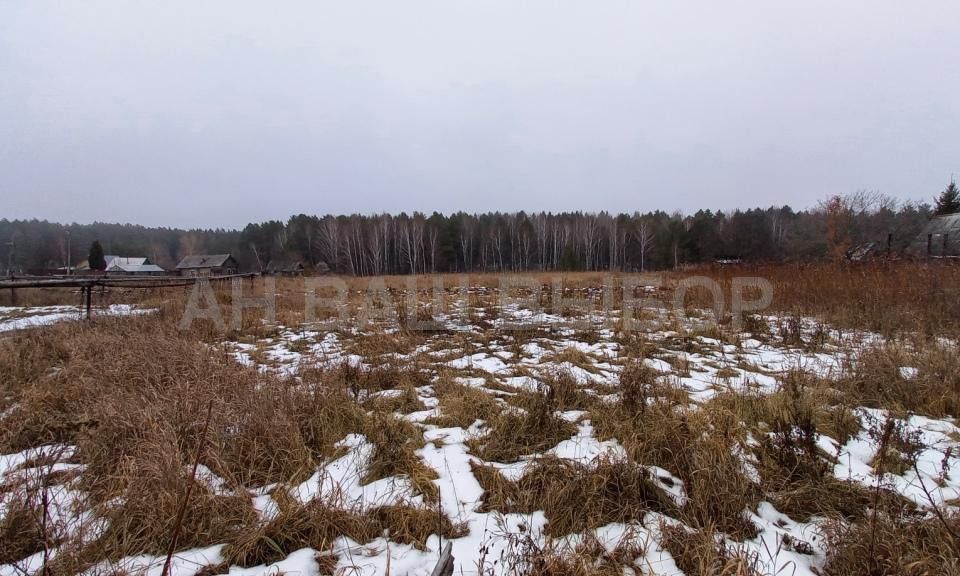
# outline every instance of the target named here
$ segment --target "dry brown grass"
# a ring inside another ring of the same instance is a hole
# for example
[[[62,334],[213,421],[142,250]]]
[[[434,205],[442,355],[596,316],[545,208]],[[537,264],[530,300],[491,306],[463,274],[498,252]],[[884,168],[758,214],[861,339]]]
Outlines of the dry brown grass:
[[[373,360],[385,355],[407,355],[426,340],[426,332],[403,330],[395,333],[389,334],[378,331],[367,334],[352,335],[347,338],[349,351],[368,359]]]
[[[384,363],[369,367],[362,367],[355,364],[344,362],[333,368],[322,373],[322,377],[329,386],[334,386],[349,392],[355,398],[359,399],[361,390],[369,393],[390,390],[400,390],[420,387],[429,383],[430,377],[413,365],[399,365],[395,363]]]
[[[960,283],[960,266],[939,262],[889,261],[857,264],[831,263],[779,264],[692,268],[679,272],[657,272],[665,285],[657,296],[669,301],[672,289],[680,279],[695,274],[717,279],[727,296],[734,276],[759,276],[770,281],[774,289],[773,310],[817,316],[838,326],[864,328],[890,334],[908,331],[924,334],[957,334],[960,330],[960,300],[957,287]],[[620,307],[623,285],[634,278],[634,274],[598,272],[532,272],[523,276],[532,278],[544,288],[550,288],[555,280],[561,280],[567,295],[594,290],[608,278],[615,291],[612,305]],[[304,286],[302,278],[276,278],[278,317],[292,324],[303,318]],[[184,288],[136,290],[114,288],[94,295],[94,303],[139,302],[151,303],[180,299]],[[492,303],[503,276],[494,272],[464,275],[439,275],[442,282],[450,289],[465,279],[471,285],[487,289],[487,295],[471,293],[475,306]],[[18,289],[19,305],[77,304],[80,296],[71,290],[44,290]],[[394,302],[399,302],[411,278],[416,284],[422,301],[427,300],[435,275],[380,277]],[[348,287],[350,300],[354,305],[364,297],[372,278],[338,277]],[[689,292],[689,304],[708,307],[708,293],[696,289]],[[225,306],[231,301],[229,285],[214,285],[219,300]],[[244,281],[245,295],[261,293],[262,280]],[[253,321],[248,325],[246,316],[256,317],[256,311],[245,314],[244,333],[253,328]],[[0,303],[9,301],[9,291],[2,291]]]
[[[957,294],[960,283],[960,266],[943,262],[888,261],[871,263],[820,263],[746,266],[714,268],[705,267],[691,272],[708,276],[718,281],[726,294],[730,294],[731,279],[737,276],[757,276],[769,280],[774,290],[772,309],[782,313],[799,313],[820,318],[840,327],[865,329],[891,335],[907,333],[957,335],[960,331],[960,299]],[[706,295],[691,291],[691,301],[704,304]]]
[[[624,366],[619,378],[620,406],[627,412],[631,414],[637,414],[645,412],[649,401],[654,400],[658,387],[658,372],[646,365],[641,361],[633,361]]]
[[[453,538],[462,532],[434,510],[396,505],[363,510],[321,500],[313,500],[304,504],[278,494],[279,514],[272,520],[240,533],[230,541],[224,554],[229,564],[252,566],[274,562],[301,548],[310,547],[319,550],[328,549],[333,540],[342,535],[359,542],[368,542],[387,533],[393,541],[425,546],[427,538],[434,533]]]
[[[739,456],[746,431],[732,412],[718,405],[694,408],[678,402],[679,398],[670,384],[658,382],[653,373],[638,364],[624,371],[621,380],[627,386],[618,403],[600,405],[593,410],[592,419],[599,439],[617,438],[634,461],[660,466],[682,479],[689,498],[680,515],[689,525],[697,527],[713,526],[737,538],[747,538],[756,535],[756,528],[745,516],[745,511],[754,509],[759,501],[759,490],[746,476]]]
[[[872,491],[860,485],[835,478],[832,473],[833,459],[816,445],[817,434],[826,433],[843,442],[860,431],[860,421],[843,405],[832,406],[828,403],[838,397],[822,381],[802,372],[791,372],[782,379],[781,388],[773,394],[722,394],[712,400],[710,405],[718,405],[731,412],[757,440],[757,446],[752,450],[761,479],[763,493],[779,510],[798,520],[805,521],[816,515],[852,519],[863,519],[876,502]],[[906,509],[910,505],[902,498],[884,489],[883,504],[891,509]]]
[[[384,478],[401,475],[407,476],[420,493],[430,502],[437,502],[439,498],[438,488],[431,482],[438,477],[435,471],[425,465],[415,451],[423,447],[424,443],[421,430],[414,424],[390,415],[375,414],[367,421],[363,430],[368,440],[374,444],[373,456],[368,464],[363,482],[367,483]]]
[[[947,516],[943,522],[936,518],[923,519],[884,514],[879,514],[875,525],[866,522],[852,523],[837,520],[826,524],[827,558],[824,570],[824,575],[835,576],[853,574],[923,576],[943,575],[954,576],[960,574],[960,516],[955,515]]]
[[[26,491],[22,491],[4,499],[4,514],[0,522],[0,564],[12,564],[30,555],[43,550],[44,542],[48,537],[44,532],[42,524],[43,510],[35,497]]]
[[[203,447],[202,462],[228,481],[228,486],[259,485],[274,481],[293,481],[313,471],[313,460],[288,409],[290,400],[279,386],[269,386],[270,378],[243,368],[169,330],[164,324],[143,317],[118,320],[102,319],[90,324],[64,324],[49,331],[61,350],[57,372],[32,370],[33,379],[20,385],[15,408],[0,423],[0,444],[6,453],[54,441],[77,445],[76,462],[87,466],[79,484],[87,495],[82,505],[109,522],[105,534],[75,552],[78,564],[142,553],[164,554],[173,528],[173,520],[190,483],[189,464],[198,448],[197,440],[205,405],[212,399],[216,407],[207,445]],[[204,486],[197,486],[180,529],[180,544],[187,547],[220,543],[256,519],[248,495],[215,495]],[[16,345],[28,348],[47,345],[46,338],[30,333],[15,336]],[[60,564],[71,565],[65,557]]]
[[[548,406],[560,411],[583,410],[588,409],[596,403],[596,397],[585,392],[583,388],[572,374],[564,369],[543,374],[538,374],[535,378],[537,385],[536,391],[524,390],[518,392],[507,399],[507,403],[528,411],[534,411],[541,410]]]
[[[405,474],[430,502],[436,502],[435,474],[414,453],[423,443],[419,428],[385,413],[385,405],[368,414],[345,393],[331,373],[307,372],[298,386],[238,365],[160,322],[147,319],[99,320],[92,324],[65,324],[47,331],[18,334],[5,344],[23,351],[15,356],[4,356],[4,369],[10,376],[8,393],[17,406],[0,424],[0,445],[5,453],[53,441],[76,444],[78,462],[88,467],[80,482],[88,497],[87,506],[108,522],[104,535],[58,563],[79,568],[94,561],[144,553],[165,554],[175,515],[190,482],[189,464],[196,449],[204,405],[212,399],[215,406],[208,441],[201,451],[201,462],[227,481],[227,489],[300,481],[313,472],[320,460],[337,455],[334,444],[350,432],[364,433],[375,447],[366,480]],[[196,486],[180,530],[180,546],[191,547],[241,539],[261,529],[247,493],[216,495],[203,484]],[[377,510],[371,519],[356,519],[364,529],[348,526],[344,532],[363,537],[389,527],[397,540],[422,542],[433,529],[453,533],[448,521],[432,512],[396,507]],[[299,511],[264,530],[290,531],[295,540]],[[386,387],[385,371],[375,371],[365,379],[372,389]],[[349,515],[326,511],[327,517],[349,519]],[[58,371],[48,371],[55,361]]]
[[[81,305],[82,299],[78,288],[19,288],[14,291],[7,289],[0,290],[0,306],[24,306],[28,307],[62,305]],[[91,302],[93,306],[104,306],[120,303],[126,304],[133,303],[154,303],[177,295],[182,292],[183,288],[165,288],[135,289],[115,287],[103,287],[94,289]]]
[[[628,523],[642,520],[647,511],[676,513],[676,505],[650,478],[650,472],[627,461],[601,460],[588,466],[552,457],[540,457],[534,461],[524,475],[517,481],[508,480],[492,466],[472,465],[473,471],[484,490],[482,511],[528,513],[545,510],[548,521],[545,531],[548,535],[559,536],[605,525],[614,522]]]
[[[760,488],[748,478],[737,450],[742,447],[738,432],[733,429],[728,414],[719,415],[712,414],[704,421],[695,421],[694,428],[707,431],[690,439],[689,447],[679,460],[678,476],[684,481],[688,499],[680,517],[689,525],[700,529],[712,527],[738,539],[753,538],[757,533],[757,528],[746,516],[747,511],[755,510],[761,498]]]
[[[307,373],[300,372],[304,383],[296,391],[295,400],[289,408],[291,418],[297,423],[300,437],[317,460],[326,460],[339,452],[334,446],[347,435],[361,431],[365,428],[368,418],[366,411],[339,385],[331,385],[324,378],[324,372],[311,371]]]
[[[195,482],[189,476],[189,469],[185,468],[183,455],[179,454],[173,442],[145,442],[130,453],[123,464],[110,475],[97,477],[99,492],[95,509],[99,516],[107,520],[107,531],[91,545],[90,558],[106,558],[115,560],[127,555],[142,553],[161,555],[166,553],[168,542],[174,528],[173,523],[190,482]],[[256,523],[257,517],[247,494],[215,495],[201,482],[193,490],[187,513],[180,528],[179,545],[188,548],[206,546],[230,540],[245,527]]]
[[[489,421],[501,413],[501,407],[491,393],[477,388],[457,383],[449,377],[440,377],[432,386],[440,404],[440,415],[429,419],[427,423],[443,427],[460,427],[467,428],[478,420]]]
[[[846,374],[831,385],[843,393],[848,403],[865,406],[887,408],[899,413],[911,412],[925,414],[933,417],[960,416],[960,351],[954,346],[938,342],[919,341],[913,344],[902,344],[894,343],[866,348],[858,352],[846,368]],[[916,376],[908,378],[901,373],[900,367],[916,368]]]
[[[405,414],[425,410],[426,407],[421,400],[417,391],[412,385],[404,385],[398,390],[400,394],[378,395],[366,399],[363,403],[364,408],[368,409],[375,412],[389,412]]]
[[[634,461],[660,466],[678,476],[684,483],[689,499],[681,514],[682,518],[693,526],[714,526],[736,537],[753,537],[757,529],[745,518],[745,510],[754,510],[759,500],[758,488],[746,477],[738,454],[745,432],[731,411],[715,406],[692,408],[677,402],[669,384],[650,383],[651,374],[639,368],[626,372],[629,389],[638,390],[622,396],[618,404],[601,405],[591,413],[599,439],[617,438]]]
[[[544,386],[538,393],[524,395],[523,408],[507,410],[493,417],[488,423],[490,430],[486,435],[469,441],[471,452],[488,461],[515,462],[522,456],[541,452],[572,436],[576,431],[576,427],[571,423],[559,417],[556,413],[560,408],[558,399],[549,387]]]
[[[686,574],[704,576],[759,576],[763,573],[758,568],[756,558],[733,546],[728,545],[712,526],[708,526],[699,530],[687,531],[680,527],[661,524],[661,538],[664,548],[671,553],[678,567]]]
[[[556,540],[549,539],[543,544],[528,536],[512,537],[510,544],[511,548],[505,556],[508,573],[529,576],[622,576],[625,572],[625,568],[636,571],[638,559],[644,555],[643,547],[632,530],[628,530],[618,542],[610,549],[589,533],[575,547],[568,544],[558,544]],[[488,574],[492,572],[492,567],[481,566],[480,574]]]
[[[560,364],[565,362],[589,372],[596,372],[594,365],[595,360],[590,355],[575,347],[570,346],[556,352],[545,355],[541,362],[546,363]]]
[[[602,401],[563,372],[547,377],[539,393],[518,392],[492,382],[478,389],[455,383],[446,369],[396,358],[427,341],[427,334],[414,332],[339,334],[373,366],[305,367],[291,380],[237,365],[216,343],[227,337],[254,343],[278,333],[254,312],[245,314],[241,329],[223,334],[203,321],[184,333],[175,329],[183,308],[182,288],[135,296],[139,301],[162,306],[157,315],[63,324],[0,337],[0,451],[5,453],[54,442],[78,446],[73,462],[87,466],[77,485],[87,496],[82,505],[111,522],[104,537],[69,550],[52,566],[55,573],[78,573],[100,559],[165,550],[178,506],[192,482],[189,471],[207,403],[214,401],[214,417],[199,461],[225,480],[225,493],[214,494],[204,482],[196,485],[179,535],[181,548],[229,541],[230,561],[246,565],[273,561],[304,545],[322,549],[340,534],[365,542],[389,530],[392,540],[423,545],[430,534],[457,535],[460,529],[432,510],[399,506],[363,511],[329,502],[303,505],[284,500],[283,492],[344,451],[336,444],[351,432],[365,435],[375,447],[364,481],[398,475],[408,477],[432,508],[437,501],[436,475],[415,453],[423,444],[422,428],[395,415],[423,409],[416,389],[430,384],[441,408],[430,424],[467,427],[482,419],[489,430],[469,443],[472,454],[489,461],[511,462],[550,448],[574,434],[576,426],[558,417],[561,410],[588,410],[599,440],[616,438],[628,452],[630,462],[598,462],[590,467],[542,457],[520,481],[508,482],[490,466],[474,468],[485,489],[484,509],[525,512],[545,509],[551,536],[641,518],[649,510],[665,511],[693,530],[666,529],[664,543],[688,574],[753,574],[751,559],[716,538],[748,539],[756,530],[743,514],[764,498],[793,518],[831,517],[826,573],[957,574],[956,519],[948,526],[917,516],[903,499],[881,488],[874,491],[832,477],[830,457],[815,446],[816,433],[844,442],[861,428],[850,408],[863,405],[938,416],[960,416],[960,355],[929,336],[960,334],[960,305],[956,296],[960,267],[932,265],[887,264],[858,266],[766,267],[708,272],[727,286],[733,273],[767,276],[776,289],[774,308],[786,317],[779,336],[807,349],[826,342],[800,338],[798,317],[813,315],[842,327],[868,328],[903,337],[896,344],[860,351],[844,377],[831,381],[790,374],[775,394],[723,394],[701,406],[690,406],[686,392],[640,363],[659,352],[641,333],[617,334],[626,362],[615,402]],[[526,574],[619,574],[639,553],[624,550],[621,558],[587,547],[575,552],[530,548]],[[0,554],[25,555],[42,544],[23,509],[11,508],[0,523]],[[549,343],[551,331],[531,329],[500,337],[491,331],[449,340],[465,354],[490,348],[496,339],[516,352],[535,337]],[[689,500],[679,511],[638,464],[663,466],[682,480]],[[264,524],[253,513],[246,489],[277,483],[281,516]],[[299,321],[303,297],[299,279],[278,281],[278,317],[286,323]],[[900,472],[910,463],[911,439],[893,434],[876,465]],[[495,312],[496,292],[471,294],[473,321],[487,327]],[[710,348],[684,332],[658,346],[688,353]],[[590,369],[594,360],[570,347],[552,358]],[[566,275],[567,285],[578,290],[599,285],[602,274]],[[744,459],[756,465],[761,481],[754,484],[744,470]],[[216,288],[228,322],[229,289]],[[404,288],[405,277],[386,279],[391,291]],[[735,342],[725,328],[705,335]],[[499,275],[472,278],[495,288]],[[755,318],[748,332],[764,333],[764,323]],[[902,366],[918,368],[914,378],[903,377]],[[694,369],[679,356],[675,361],[681,371]],[[352,289],[363,289],[367,280],[349,280]],[[746,442],[747,433],[759,442],[754,448]],[[353,307],[364,294],[350,294]],[[380,398],[370,393],[400,391]],[[103,295],[105,304],[120,293]]]

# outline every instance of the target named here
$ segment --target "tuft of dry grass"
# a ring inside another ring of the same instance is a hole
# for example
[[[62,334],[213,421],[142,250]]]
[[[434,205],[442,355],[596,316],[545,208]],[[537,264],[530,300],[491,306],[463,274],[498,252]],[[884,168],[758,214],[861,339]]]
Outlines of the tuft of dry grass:
[[[617,403],[600,405],[593,410],[591,418],[599,439],[617,438],[633,461],[660,466],[678,476],[684,483],[688,499],[681,513],[682,519],[694,527],[713,526],[737,538],[748,538],[756,535],[756,527],[746,518],[745,511],[755,509],[759,499],[759,488],[746,476],[741,459],[746,430],[733,412],[720,404],[711,403],[702,407],[692,407],[679,403],[681,395],[674,392],[670,385],[651,381],[652,374],[639,368],[627,370],[627,388]]]
[[[363,431],[368,418],[367,414],[347,392],[344,387],[335,383],[337,377],[321,370],[302,369],[299,375],[303,385],[291,391],[295,401],[289,406],[290,416],[297,424],[299,435],[318,461],[336,455],[335,444],[349,434]]]
[[[572,436],[576,431],[576,427],[571,423],[557,416],[556,412],[559,408],[559,402],[551,388],[543,387],[538,393],[524,395],[524,408],[520,409],[507,410],[493,417],[488,423],[491,429],[485,436],[468,441],[471,452],[487,461],[516,462],[521,456],[541,452]]]
[[[631,414],[639,414],[646,411],[647,403],[652,400],[656,392],[658,375],[657,371],[640,361],[629,362],[623,369],[619,378],[620,404],[625,411]]]
[[[421,387],[429,383],[429,375],[419,371],[415,365],[401,366],[396,363],[384,363],[369,367],[362,367],[352,363],[344,362],[333,368],[324,372],[324,378],[330,385],[349,392],[354,398],[359,398],[361,390],[368,392],[376,392],[390,390]]]
[[[651,479],[648,471],[632,463],[619,460],[602,460],[586,465],[552,457],[540,457],[534,461],[524,475],[517,481],[508,481],[496,468],[473,463],[472,470],[484,490],[482,510],[506,513],[529,513],[544,509],[548,520],[545,530],[548,535],[558,536],[578,532],[616,522],[640,522],[648,511],[676,513],[676,505]]]
[[[549,540],[542,545],[531,538],[521,539],[513,545],[515,549],[508,554],[508,564],[510,573],[532,576],[622,576],[628,570],[635,571],[637,559],[643,556],[643,547],[632,532],[628,530],[612,549],[608,549],[591,534],[587,534],[583,540],[575,546],[557,544],[557,540]],[[480,573],[490,573],[483,569]]]
[[[105,534],[89,546],[102,558],[118,559],[124,556],[143,553],[159,555],[165,554],[170,537],[174,530],[173,523],[189,484],[197,481],[191,478],[184,464],[184,457],[173,442],[152,440],[137,446],[126,461],[108,477],[98,477],[96,513],[107,521]],[[186,548],[206,546],[230,540],[245,526],[254,524],[258,519],[247,494],[215,494],[201,481],[194,489],[180,529],[179,544]]]
[[[760,500],[760,489],[746,475],[738,448],[738,434],[733,428],[734,424],[729,414],[715,414],[697,414],[693,421],[693,428],[706,431],[691,438],[687,449],[678,460],[678,475],[684,482],[688,499],[680,517],[689,525],[698,528],[714,528],[738,539],[753,538],[757,533],[757,528],[746,516],[747,510],[755,510]]]
[[[863,522],[854,523],[838,520],[828,522],[825,526],[827,556],[823,573],[829,576],[837,576],[851,574],[894,574],[908,576],[942,575],[947,576],[960,574],[960,515],[954,514],[945,517],[943,522],[936,518],[912,518],[899,515],[879,514],[874,524]]]
[[[843,442],[860,431],[860,420],[844,405],[829,406],[836,397],[824,382],[796,370],[783,376],[779,390],[772,394],[742,394],[724,393],[711,400],[710,404],[721,406],[733,413],[753,435],[757,442],[752,452],[756,457],[756,465],[761,478],[761,488],[778,510],[804,522],[815,515],[850,518],[863,518],[874,500],[870,491],[861,485],[835,478],[831,472],[833,465],[832,455],[825,454],[817,445],[818,434],[827,433]],[[890,494],[890,505],[905,506],[906,502]]]
[[[919,342],[913,346],[906,346],[893,343],[865,348],[859,351],[847,368],[844,375],[832,384],[852,403],[864,406],[888,408],[900,413],[907,412],[919,413],[935,417],[960,416],[960,350],[949,343],[935,342]],[[907,377],[900,369],[907,367],[916,369],[915,377]]]
[[[430,502],[436,502],[440,499],[438,489],[432,481],[438,477],[435,471],[424,464],[415,451],[424,446],[422,431],[414,424],[387,414],[374,413],[367,421],[363,430],[366,437],[375,447],[362,482],[367,483],[380,479],[400,475],[407,476],[420,493]]]
[[[63,324],[48,332],[59,352],[57,370],[31,370],[32,380],[8,383],[15,394],[15,407],[0,423],[0,451],[12,452],[53,441],[76,445],[75,461],[87,468],[78,483],[85,495],[82,508],[107,521],[104,535],[76,551],[78,566],[101,559],[141,553],[164,553],[174,526],[170,525],[191,481],[188,468],[196,451],[206,405],[212,400],[216,408],[200,461],[226,480],[227,489],[305,478],[316,466],[292,416],[296,398],[274,378],[242,367],[153,318],[127,318],[121,320],[99,319],[88,324]],[[196,487],[180,531],[180,544],[188,547],[213,544],[229,538],[241,527],[257,520],[246,492],[215,494],[204,484]],[[27,348],[49,345],[48,337],[20,339],[17,344]],[[66,558],[58,562],[70,565]]]
[[[388,412],[406,414],[419,411],[423,411],[427,408],[420,399],[416,388],[411,385],[405,385],[399,389],[399,394],[379,395],[366,399],[363,403],[364,407],[376,412]]]
[[[341,536],[346,536],[358,542],[365,543],[387,534],[393,541],[424,546],[430,534],[438,534],[448,538],[462,535],[462,530],[456,527],[445,517],[432,510],[398,505],[380,507],[365,511],[355,507],[344,507],[337,503],[318,500],[302,503],[276,492],[279,512],[275,518],[238,533],[229,543],[224,553],[228,563],[247,567],[272,563],[301,548],[310,547],[319,550],[328,549],[333,540]]]
[[[728,545],[714,527],[706,526],[699,530],[688,531],[681,527],[661,523],[660,529],[662,546],[672,555],[677,566],[686,574],[693,574],[705,576],[758,576],[762,574],[757,565],[757,558],[733,546]]]
[[[594,366],[595,361],[593,357],[576,347],[568,346],[558,352],[550,353],[542,359],[542,363],[549,363],[558,364],[567,363],[580,368],[589,372],[593,372],[597,369]]]
[[[681,516],[693,526],[714,525],[735,537],[753,537],[757,529],[745,518],[745,511],[755,509],[759,496],[757,487],[746,477],[738,450],[745,432],[733,414],[719,406],[692,408],[675,404],[667,391],[665,396],[654,396],[641,413],[635,407],[638,401],[622,397],[618,404],[601,406],[593,412],[592,419],[599,439],[617,438],[634,461],[659,466],[677,475],[684,483],[689,498]]]
[[[555,410],[587,410],[597,401],[595,397],[584,392],[577,380],[569,371],[559,370],[540,375],[536,391],[522,391],[509,398],[508,402],[523,409],[534,410],[540,408],[545,396],[547,403],[553,406]]]
[[[37,501],[26,491],[20,491],[5,498],[3,515],[0,519],[0,564],[11,564],[44,549],[44,540],[50,536],[44,534],[42,519],[44,511]]]
[[[382,356],[401,355],[405,356],[411,354],[414,349],[425,341],[425,332],[419,331],[402,330],[393,334],[389,334],[379,331],[368,334],[360,334],[351,336],[347,341],[351,352],[371,360],[376,360]]]
[[[228,564],[246,567],[272,563],[284,558],[291,552],[304,547],[310,547],[320,550],[326,549],[335,538],[345,534],[356,540],[366,542],[380,535],[376,525],[357,511],[352,511],[329,505],[317,499],[304,505],[291,499],[277,498],[280,510],[276,517],[269,521],[240,532],[231,539],[224,552]]]
[[[501,407],[491,393],[483,390],[457,383],[448,377],[441,377],[432,386],[440,405],[440,415],[430,419],[426,422],[442,427],[458,427],[467,428],[478,420],[489,421],[501,413]]]

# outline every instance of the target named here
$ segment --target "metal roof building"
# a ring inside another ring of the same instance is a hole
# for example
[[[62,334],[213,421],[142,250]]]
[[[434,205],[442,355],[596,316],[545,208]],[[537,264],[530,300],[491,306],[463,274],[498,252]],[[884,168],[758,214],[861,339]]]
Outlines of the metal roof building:
[[[142,257],[120,257],[112,256],[107,258],[107,265],[106,272],[113,274],[146,275],[163,275],[166,271],[162,268],[149,262],[148,258]]]
[[[161,275],[166,273],[166,270],[150,262],[149,258],[143,257],[124,257],[113,255],[104,255],[104,260],[106,264],[105,272],[117,275],[127,274],[132,275]],[[84,260],[77,265],[73,270],[77,272],[86,272],[90,271],[88,261]]]

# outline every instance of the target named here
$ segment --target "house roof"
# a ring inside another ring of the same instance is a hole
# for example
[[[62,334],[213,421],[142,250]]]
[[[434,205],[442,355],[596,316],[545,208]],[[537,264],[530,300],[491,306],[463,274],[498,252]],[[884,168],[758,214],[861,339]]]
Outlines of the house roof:
[[[229,260],[233,260],[232,254],[215,254],[213,255],[189,255],[185,257],[177,264],[176,269],[212,268],[221,267],[225,266]]]
[[[926,254],[928,237],[933,236],[934,247],[932,246],[935,255],[955,256],[960,255],[960,213],[932,217],[921,232],[908,247],[908,252],[917,255]],[[943,235],[948,235],[948,243],[947,254],[942,254],[942,239]]]
[[[123,257],[115,255],[104,255],[104,262],[105,260],[107,270],[116,265],[120,266],[137,265],[146,265],[151,264],[148,258],[144,257]],[[88,260],[83,260],[76,265],[75,269],[79,271],[90,270]]]
[[[956,213],[932,217],[922,233],[924,237],[928,234],[949,234],[951,235],[960,234],[960,213]]]
[[[107,264],[108,269],[114,266],[132,266],[149,264],[149,260],[145,257],[131,257],[109,256],[105,256],[105,260]]]
[[[120,271],[128,273],[161,273],[166,271],[162,268],[153,264],[132,264],[112,262],[106,271]]]

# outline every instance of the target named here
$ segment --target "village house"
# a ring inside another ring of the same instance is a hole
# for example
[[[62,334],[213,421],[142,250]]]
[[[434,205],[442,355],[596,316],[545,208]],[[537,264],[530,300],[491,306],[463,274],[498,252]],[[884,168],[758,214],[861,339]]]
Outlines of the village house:
[[[950,258],[960,257],[960,213],[933,216],[918,236],[911,243],[907,250],[908,254],[915,257]]]
[[[163,275],[167,271],[161,267],[154,264],[146,257],[125,257],[114,255],[104,255],[104,260],[106,264],[105,272],[111,275]],[[88,261],[84,260],[73,268],[71,272],[83,274],[91,272]],[[66,268],[61,269],[66,272]]]
[[[272,259],[268,264],[263,273],[266,275],[281,276],[303,276],[305,268],[302,262],[294,260]]]
[[[146,257],[112,257],[105,257],[107,264],[106,273],[112,275],[162,275],[166,273],[166,269],[151,263]]]
[[[177,264],[176,269],[179,275],[184,276],[216,276],[237,274],[239,271],[239,265],[236,259],[230,254],[215,254],[213,255],[190,255],[186,256]]]

